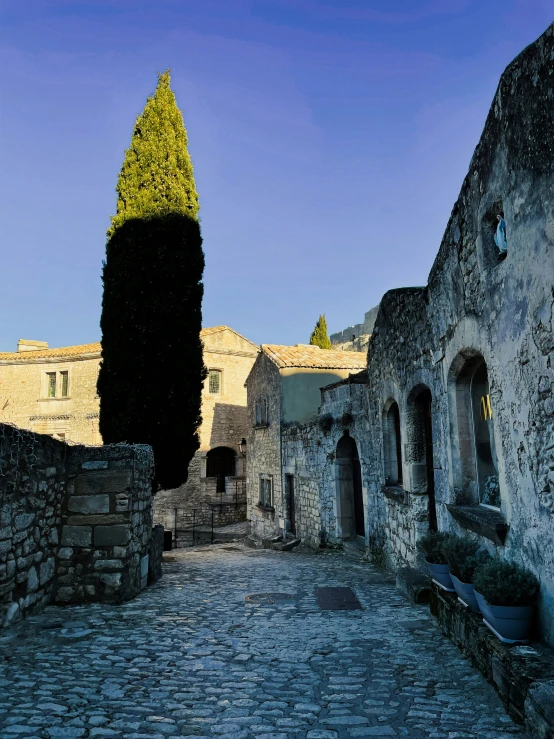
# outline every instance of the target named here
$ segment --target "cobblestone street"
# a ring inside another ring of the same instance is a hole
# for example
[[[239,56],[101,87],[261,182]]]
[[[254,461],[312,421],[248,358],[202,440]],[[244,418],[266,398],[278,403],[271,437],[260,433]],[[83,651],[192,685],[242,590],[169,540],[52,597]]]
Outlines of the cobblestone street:
[[[49,607],[43,615],[31,618],[0,637],[0,738],[57,739],[119,737],[128,739],[203,736],[227,739],[346,739],[393,736],[498,739],[524,734],[506,715],[494,691],[439,631],[426,606],[413,606],[396,589],[389,575],[364,563],[347,561],[342,554],[283,553],[243,549],[235,543],[168,553],[162,580],[135,600],[121,606]],[[355,611],[321,611],[314,595],[315,586],[352,586],[364,609]],[[273,603],[248,603],[244,596],[275,591],[295,597]]]

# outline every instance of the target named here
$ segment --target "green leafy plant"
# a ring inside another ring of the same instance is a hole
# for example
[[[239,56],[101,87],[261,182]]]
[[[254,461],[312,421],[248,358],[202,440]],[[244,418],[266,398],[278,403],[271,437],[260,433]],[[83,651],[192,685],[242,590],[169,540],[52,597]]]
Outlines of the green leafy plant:
[[[319,427],[324,433],[328,433],[331,429],[334,423],[333,417],[330,413],[326,413],[321,416],[318,420]]]
[[[445,545],[449,540],[452,535],[444,532],[429,532],[418,541],[417,546],[425,555],[428,562],[432,564],[448,564],[448,562],[444,550]]]
[[[483,596],[490,605],[503,606],[527,606],[534,605],[538,599],[540,588],[540,583],[533,573],[528,570],[513,563],[507,562],[495,557],[477,567],[473,582],[475,590]]]
[[[318,346],[323,349],[331,349],[331,342],[328,336],[327,329],[326,320],[324,315],[320,315],[315,327],[310,337],[309,344]]]
[[[444,552],[452,574],[464,583],[472,583],[476,568],[490,559],[490,557],[486,551],[478,552],[479,546],[477,542],[452,534],[448,540],[444,543]]]
[[[100,430],[105,444],[123,442],[152,445],[155,459],[155,488],[172,489],[186,482],[189,463],[199,446],[198,430],[201,420],[202,385],[206,376],[201,337],[204,256],[198,218],[198,199],[182,116],[170,87],[170,78],[168,72],[160,75],[156,90],[137,119],[117,184],[117,210],[109,230],[103,274],[102,329],[102,360],[97,386],[100,399]]]

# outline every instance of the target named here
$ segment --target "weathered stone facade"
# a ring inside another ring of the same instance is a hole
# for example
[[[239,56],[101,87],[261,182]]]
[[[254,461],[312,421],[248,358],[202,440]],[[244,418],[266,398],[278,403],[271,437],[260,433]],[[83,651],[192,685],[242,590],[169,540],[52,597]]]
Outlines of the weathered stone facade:
[[[153,459],[150,447],[119,445],[89,448],[78,445],[72,446],[52,438],[0,424],[0,626],[9,624],[21,617],[41,609],[49,602],[122,601],[135,596],[147,583],[150,545],[152,533],[151,476]],[[158,562],[152,561],[152,569],[156,569]]]
[[[154,506],[155,522],[163,524],[168,529],[174,529],[175,508],[182,509],[198,508],[210,503],[218,504],[216,525],[223,525],[244,519],[245,513],[244,493],[245,471],[245,459],[239,449],[240,441],[248,436],[247,403],[245,381],[259,352],[258,347],[227,326],[219,326],[202,330],[204,361],[208,371],[213,370],[220,372],[220,388],[218,392],[210,392],[210,377],[204,384],[202,399],[202,423],[199,430],[200,448],[189,465],[187,482],[177,489],[158,492],[155,497]],[[234,470],[225,471],[225,491],[222,495],[218,490],[217,478],[211,474],[208,468],[208,453],[221,448],[231,450],[234,458]],[[240,506],[235,506],[237,492],[240,499]]]
[[[204,360],[208,370],[218,373],[219,386],[216,393],[210,390],[210,377],[205,382],[202,400],[202,422],[199,432],[201,447],[189,465],[187,484],[175,490],[159,492],[155,500],[155,519],[167,528],[172,528],[175,508],[191,508],[204,506],[207,501],[222,504],[216,511],[218,526],[245,518],[245,458],[239,451],[239,444],[248,433],[245,381],[259,351],[258,347],[227,326],[203,328],[201,334],[204,350]],[[39,433],[49,434],[59,439],[92,446],[102,444],[99,428],[100,399],[95,391],[101,358],[101,346],[97,343],[49,350],[47,343],[20,340],[17,352],[0,353],[0,421]],[[207,475],[207,453],[218,448],[233,450],[234,458],[234,473],[226,475],[226,492],[222,495],[217,489],[217,477]]]
[[[312,428],[320,402],[320,388],[332,381],[340,380],[365,364],[365,355],[359,353],[325,350],[312,346],[297,345],[293,347],[262,345],[262,350],[247,380],[249,417],[251,426],[248,441],[247,474],[247,509],[253,535],[263,539],[293,530],[317,547],[321,539],[321,517],[316,500],[317,492],[318,469],[313,467],[312,458],[316,455],[311,445],[314,432]],[[262,487],[268,478],[271,489],[271,501],[263,502]],[[268,414],[260,418],[257,408],[262,402]],[[296,502],[293,510],[299,515],[291,518],[291,493]]]
[[[374,556],[394,568],[423,566],[416,542],[430,529],[449,530],[477,540],[486,549],[532,570],[541,581],[540,630],[544,640],[554,645],[554,346],[554,163],[550,141],[553,127],[554,25],[509,66],[502,77],[480,141],[450,219],[426,287],[392,289],[382,299],[368,346],[366,385],[334,384],[324,389],[317,419],[302,420],[295,428],[283,429],[282,472],[292,474],[303,491],[296,499],[296,517],[309,543],[336,542],[365,533],[365,543]],[[499,253],[494,233],[502,219],[506,224],[508,255]],[[318,495],[320,520],[313,514]],[[352,503],[358,488],[358,508]]]
[[[330,335],[330,339],[331,343],[335,349],[346,351],[362,351],[367,352],[367,350],[377,315],[379,307],[378,305],[365,313],[363,323],[350,326],[341,331]]]
[[[59,439],[89,445],[102,444],[99,428],[99,400],[96,390],[96,385],[100,362],[101,348],[99,343],[50,350],[44,342],[20,342],[18,346],[18,352],[0,353],[0,423],[7,423],[39,433],[49,434]],[[56,379],[50,387],[50,376]]]

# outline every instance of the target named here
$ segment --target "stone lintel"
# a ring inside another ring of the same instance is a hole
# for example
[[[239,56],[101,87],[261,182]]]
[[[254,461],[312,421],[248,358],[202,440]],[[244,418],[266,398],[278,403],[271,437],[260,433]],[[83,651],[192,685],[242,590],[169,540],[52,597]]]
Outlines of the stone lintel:
[[[108,469],[108,461],[102,460],[96,461],[89,461],[81,463],[81,468],[84,470],[103,470]]]
[[[99,494],[97,495],[71,496],[68,500],[68,510],[71,512],[86,514],[93,513],[100,514],[105,513],[109,513],[110,507],[110,496],[107,494]]]
[[[101,493],[114,493],[123,492],[127,490],[131,484],[131,469],[117,469],[115,470],[94,470],[86,473],[82,473],[77,476],[75,480],[75,493],[78,495],[87,495]]]
[[[447,509],[459,525],[480,535],[489,539],[499,545],[504,545],[509,526],[500,512],[481,506],[476,505],[472,506],[462,506],[447,504]]]
[[[68,525],[73,525],[78,526],[87,525],[91,526],[96,525],[102,525],[123,524],[127,522],[125,515],[121,514],[107,514],[105,515],[77,515],[68,517],[67,522]]]

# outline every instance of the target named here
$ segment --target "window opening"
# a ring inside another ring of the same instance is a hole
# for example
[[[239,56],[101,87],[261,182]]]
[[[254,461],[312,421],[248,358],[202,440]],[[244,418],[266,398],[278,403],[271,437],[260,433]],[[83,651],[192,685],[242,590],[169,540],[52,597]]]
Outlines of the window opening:
[[[259,481],[259,502],[261,506],[268,507],[272,507],[272,476],[263,474],[261,474]]]
[[[402,458],[399,408],[397,402],[392,402],[384,418],[384,439],[385,485],[402,486]]]
[[[264,426],[269,425],[268,402],[267,398],[264,397],[257,400],[255,406],[255,426]]]
[[[499,250],[499,256],[507,256],[507,250],[506,223],[502,215],[499,214],[496,216],[498,223],[494,237],[494,241]]]
[[[221,391],[221,370],[209,370],[209,394],[219,394]]]
[[[61,396],[64,397],[68,397],[68,372],[66,371],[62,371],[61,373],[60,371],[61,379]]]
[[[484,361],[475,370],[471,380],[471,401],[472,409],[476,467],[479,504],[500,509],[500,493],[497,456],[495,447],[493,423],[493,410],[491,402],[487,368]]]
[[[50,398],[56,398],[56,372],[52,372],[47,374],[47,396]]]

